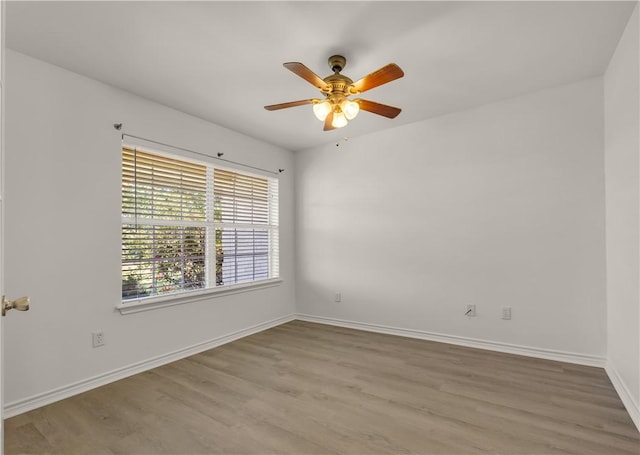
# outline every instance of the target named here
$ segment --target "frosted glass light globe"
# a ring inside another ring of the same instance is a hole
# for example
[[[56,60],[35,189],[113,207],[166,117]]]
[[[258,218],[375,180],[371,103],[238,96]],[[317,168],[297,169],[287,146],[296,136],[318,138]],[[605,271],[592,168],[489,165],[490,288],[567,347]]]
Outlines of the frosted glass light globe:
[[[342,111],[347,119],[350,120],[354,119],[357,115],[359,111],[359,105],[356,101],[346,100],[341,103],[341,107]]]
[[[332,122],[332,126],[335,128],[340,128],[346,126],[348,122],[343,112],[339,111],[335,112],[334,113]]]
[[[324,121],[327,115],[331,112],[332,108],[330,101],[326,100],[321,102],[320,102],[313,105],[313,110],[314,114],[319,121]]]

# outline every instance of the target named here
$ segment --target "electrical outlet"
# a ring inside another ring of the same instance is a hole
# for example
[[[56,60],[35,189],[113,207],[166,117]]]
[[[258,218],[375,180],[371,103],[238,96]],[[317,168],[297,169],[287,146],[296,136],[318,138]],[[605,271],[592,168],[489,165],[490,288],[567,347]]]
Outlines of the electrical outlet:
[[[466,307],[465,311],[465,315],[469,317],[475,317],[476,315],[476,308],[475,304],[467,304]]]
[[[502,308],[502,319],[505,320],[511,320],[511,307],[505,307],[507,306],[503,307]]]
[[[104,346],[105,343],[104,334],[102,331],[97,331],[92,333],[92,336],[93,348]]]
[[[334,295],[334,302],[339,303],[341,302],[341,294],[340,292],[336,292]]]

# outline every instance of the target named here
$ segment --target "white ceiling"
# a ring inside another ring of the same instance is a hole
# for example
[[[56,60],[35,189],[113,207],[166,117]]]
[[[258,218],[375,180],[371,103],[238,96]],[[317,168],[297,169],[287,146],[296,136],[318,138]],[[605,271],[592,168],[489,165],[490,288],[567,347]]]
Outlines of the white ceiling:
[[[299,150],[347,136],[353,137],[603,73],[636,2],[567,2],[553,1],[531,2],[199,2],[6,2],[7,47],[290,150]],[[331,73],[325,60],[337,52],[349,59],[343,73],[355,80],[393,61],[403,68],[405,77],[367,92],[365,98],[403,108],[402,112],[394,121],[364,111],[344,129],[325,133],[308,105],[269,113],[264,105],[319,96],[314,87],[282,67],[282,62],[301,61],[323,78]]]

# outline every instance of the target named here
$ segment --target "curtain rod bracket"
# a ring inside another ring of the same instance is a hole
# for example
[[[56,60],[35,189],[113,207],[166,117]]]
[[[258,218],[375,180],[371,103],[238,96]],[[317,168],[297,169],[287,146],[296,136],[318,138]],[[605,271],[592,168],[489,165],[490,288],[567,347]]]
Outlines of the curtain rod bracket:
[[[116,123],[113,125],[116,130],[120,131],[122,129],[123,123]]]
[[[218,156],[219,158],[223,156],[225,154],[222,152],[218,152],[217,154],[217,158]]]
[[[279,171],[277,172],[281,173],[285,171],[285,169],[283,168],[281,168],[277,170]]]

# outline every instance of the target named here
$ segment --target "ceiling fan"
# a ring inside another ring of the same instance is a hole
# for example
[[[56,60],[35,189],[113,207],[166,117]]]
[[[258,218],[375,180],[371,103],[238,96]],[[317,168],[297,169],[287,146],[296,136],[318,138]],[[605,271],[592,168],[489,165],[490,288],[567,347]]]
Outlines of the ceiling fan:
[[[343,127],[358,114],[360,109],[389,118],[394,118],[401,112],[399,108],[359,98],[350,101],[349,96],[359,94],[404,76],[402,69],[394,63],[389,64],[355,82],[340,73],[346,65],[346,58],[340,55],[333,55],[328,60],[329,66],[334,73],[322,79],[302,63],[296,62],[283,63],[283,66],[313,85],[323,94],[324,98],[307,99],[265,106],[264,108],[270,111],[299,106],[312,103],[315,116],[324,123],[324,131]]]

